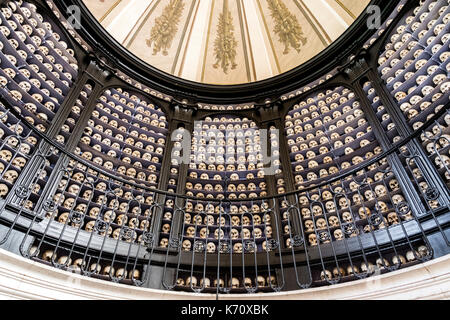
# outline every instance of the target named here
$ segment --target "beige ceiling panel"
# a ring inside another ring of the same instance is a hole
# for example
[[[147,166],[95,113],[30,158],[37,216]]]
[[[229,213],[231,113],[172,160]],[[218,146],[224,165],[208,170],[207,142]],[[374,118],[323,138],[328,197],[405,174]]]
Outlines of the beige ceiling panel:
[[[325,31],[332,41],[336,40],[349,26],[349,24],[328,4],[326,0],[303,0],[305,5],[311,13],[311,15],[315,17],[319,25],[321,25]]]
[[[100,22],[104,21],[107,16],[109,15],[118,7],[123,3],[129,2],[129,0],[104,0],[102,1],[85,1],[89,9],[96,19],[100,21]]]
[[[128,43],[126,47],[140,58],[150,64],[166,72],[172,72],[173,66],[180,55],[181,47],[184,41],[186,35],[185,28],[190,21],[193,12],[192,7],[194,4],[194,0],[154,0],[154,5],[148,7],[137,27],[129,36]]]
[[[356,20],[357,17],[363,13],[363,12],[369,4],[371,0],[335,0],[339,5],[352,14],[353,18]]]
[[[267,0],[257,0],[261,12],[264,19],[266,30],[270,38],[270,46],[276,58],[278,73],[282,73],[292,69],[313,57],[326,46],[325,38],[321,33],[314,20],[310,18],[307,11],[304,7],[300,7],[295,1]]]
[[[200,1],[197,5],[196,12],[193,18],[193,24],[190,32],[188,36],[188,43],[185,48],[181,60],[180,71],[177,75],[189,80],[196,81],[200,81],[203,63],[204,61],[204,53],[209,34],[207,31],[209,27],[209,21],[212,19],[211,14],[215,5],[215,0],[209,1]]]
[[[212,84],[238,84],[252,82],[272,77],[290,70],[313,58],[342,34],[354,21],[371,0],[104,0],[84,0],[87,6],[110,34],[126,48],[138,57],[158,69],[189,80]]]
[[[246,44],[242,42],[241,17],[238,6],[236,1],[231,0],[216,0],[216,4],[213,10],[212,19],[210,26],[210,32],[208,42],[205,51],[205,59],[202,68],[201,82],[216,84],[230,84],[245,83],[251,81],[247,62],[248,56],[244,56],[244,47]]]
[[[270,40],[265,30],[263,18],[258,9],[257,0],[249,0],[243,1],[242,5],[244,14],[244,19],[246,23],[246,29],[249,39],[249,49],[251,66],[254,71],[254,78],[257,80],[262,80],[278,74],[276,61],[275,58],[274,53],[270,48]]]

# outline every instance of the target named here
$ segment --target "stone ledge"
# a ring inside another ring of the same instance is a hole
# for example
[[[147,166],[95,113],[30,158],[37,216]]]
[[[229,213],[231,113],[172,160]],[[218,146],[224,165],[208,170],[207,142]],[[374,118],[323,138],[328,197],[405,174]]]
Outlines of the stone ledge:
[[[77,300],[86,299],[112,299],[125,300],[146,299],[185,300],[216,300],[216,294],[197,294],[156,290],[133,287],[90,278],[56,269],[24,258],[0,249],[0,299],[73,299]],[[306,300],[313,299],[317,300],[386,299],[450,299],[450,255],[419,265],[366,279],[340,284],[334,286],[317,288],[281,293],[246,295],[219,295],[220,300],[238,299],[247,300]]]

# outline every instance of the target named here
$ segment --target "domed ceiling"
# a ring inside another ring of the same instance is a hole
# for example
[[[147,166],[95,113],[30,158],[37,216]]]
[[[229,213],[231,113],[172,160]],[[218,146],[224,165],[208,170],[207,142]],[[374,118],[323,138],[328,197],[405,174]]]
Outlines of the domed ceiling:
[[[315,56],[339,37],[357,18],[363,11],[371,0],[99,0],[84,0],[87,7],[109,33],[128,50],[147,63],[163,71],[185,79],[203,83],[223,85],[248,83],[269,78],[293,69]]]

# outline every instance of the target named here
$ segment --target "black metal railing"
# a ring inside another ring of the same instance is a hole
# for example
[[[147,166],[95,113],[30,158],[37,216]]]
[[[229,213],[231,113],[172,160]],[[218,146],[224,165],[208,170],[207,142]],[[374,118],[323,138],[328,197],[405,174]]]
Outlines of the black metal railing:
[[[24,107],[19,99],[14,106],[2,98],[0,161],[0,193],[2,198],[0,210],[0,246],[13,240],[22,256],[65,270],[115,282],[140,286],[199,292],[232,293],[276,292],[306,288],[360,279],[433,259],[433,247],[428,240],[431,234],[440,234],[445,244],[449,245],[447,229],[450,221],[448,195],[439,192],[425,170],[427,161],[412,142],[421,139],[444,179],[449,176],[448,146],[449,104],[442,108],[409,137],[395,144],[388,150],[334,177],[320,183],[307,185],[304,189],[280,195],[245,199],[228,199],[198,198],[157,190],[121,177],[65,150],[63,146],[52,140],[25,119],[21,112]],[[410,180],[408,184],[402,183],[391,168],[392,158],[400,159]],[[33,175],[30,183],[20,184],[22,175]],[[63,163],[56,175],[51,173],[58,161]],[[164,230],[164,219],[171,221],[171,229]],[[2,88],[2,95],[9,93]]]

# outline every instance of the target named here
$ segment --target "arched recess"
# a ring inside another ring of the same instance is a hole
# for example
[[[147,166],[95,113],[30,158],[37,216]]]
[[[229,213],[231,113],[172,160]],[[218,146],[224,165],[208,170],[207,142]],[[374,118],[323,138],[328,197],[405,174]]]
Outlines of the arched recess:
[[[195,123],[192,138],[189,167],[185,194],[198,200],[187,200],[184,221],[183,238],[185,250],[194,250],[195,244],[203,242],[208,249],[210,253],[216,253],[219,248],[219,231],[221,240],[228,242],[236,253],[242,253],[242,241],[254,239],[256,245],[254,250],[259,251],[263,250],[264,234],[265,229],[271,236],[272,230],[266,228],[262,205],[263,201],[253,201],[252,199],[267,196],[267,185],[265,178],[260,132],[255,123],[249,119],[231,115],[208,117]],[[173,215],[165,215],[162,227],[162,237],[169,237],[171,220]],[[182,148],[181,142],[175,146],[175,150]],[[233,199],[237,202],[228,202]]]
[[[341,87],[326,89],[319,89],[304,98],[289,111],[285,119],[285,129],[290,152],[290,158],[294,174],[295,184],[299,194],[296,200],[302,225],[301,230],[305,243],[311,247],[317,247],[332,242],[337,242],[364,234],[386,229],[392,221],[400,219],[396,212],[396,205],[405,199],[386,158],[343,179],[326,184],[334,178],[358,167],[383,152],[361,107],[360,101],[350,89]],[[293,247],[291,230],[292,214],[287,206],[282,205],[281,212],[285,234],[286,247]],[[374,227],[369,218],[376,213],[382,213],[382,222]],[[345,227],[352,225],[352,232],[345,233]],[[321,188],[313,188],[322,184]],[[323,240],[318,239],[323,236]]]
[[[431,118],[447,105],[450,95],[450,83],[448,75],[450,71],[450,31],[449,27],[450,17],[450,9],[446,1],[427,1],[419,1],[416,6],[406,13],[387,38],[378,56],[378,73],[392,97],[393,104],[410,132],[418,130]],[[450,136],[449,119],[450,115],[446,112],[430,129],[420,136],[419,140],[422,145],[424,151],[448,187],[450,182]],[[446,206],[445,200],[432,198],[427,194],[436,188],[436,183],[431,180],[423,169],[424,161],[412,147],[401,156],[404,166],[409,168],[412,173],[411,180],[415,182],[417,190],[426,209],[431,210],[437,208],[441,205]]]
[[[25,119],[40,131],[46,133],[51,126],[59,109],[77,78],[78,74],[78,63],[70,39],[66,38],[65,34],[43,10],[30,2],[23,1],[10,1],[2,3],[0,10],[0,95],[5,104],[14,106],[16,111],[23,115]],[[0,175],[1,186],[2,190],[1,197],[6,198],[16,181],[36,150],[39,140],[37,136],[33,134],[12,114],[1,103],[0,112],[3,116],[0,125],[0,131],[2,159],[15,160],[14,164],[6,162],[2,164],[6,168]],[[26,206],[33,209],[46,184],[49,176],[56,162],[54,158],[43,164],[41,178],[33,180],[31,197]]]

